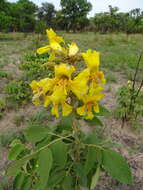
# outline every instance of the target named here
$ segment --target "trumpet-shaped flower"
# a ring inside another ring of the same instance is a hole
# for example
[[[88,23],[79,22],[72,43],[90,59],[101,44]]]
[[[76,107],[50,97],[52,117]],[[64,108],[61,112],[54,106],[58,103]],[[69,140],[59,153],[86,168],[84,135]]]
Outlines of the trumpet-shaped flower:
[[[55,66],[55,77],[58,78],[64,78],[65,79],[66,78],[71,79],[71,76],[72,74],[75,70],[74,66],[69,65],[62,63],[64,64],[62,64]]]
[[[68,55],[71,56],[75,56],[79,50],[79,49],[76,43],[74,42],[72,42],[69,46],[69,51]]]
[[[99,59],[99,53],[97,51],[93,51],[89,49],[86,53],[82,53],[82,56],[87,66],[90,70],[92,72],[97,72],[99,68],[99,62],[100,64]]]
[[[63,42],[64,44],[64,41],[62,37],[56,35],[56,34],[52,29],[48,30],[48,29],[46,30],[49,41],[49,45],[42,47],[38,49],[37,48],[37,53],[42,54],[47,52],[51,50],[56,51],[60,51],[58,52],[62,51],[62,48],[60,44]]]
[[[89,69],[85,69],[79,73],[73,80],[71,83],[71,89],[74,94],[79,98],[77,99],[81,99],[83,96],[84,95],[87,93],[88,89],[88,85],[87,85],[89,78]]]
[[[37,49],[37,53],[40,54],[46,53],[46,52],[50,51],[51,47],[50,49],[50,45],[48,45]]]
[[[63,106],[62,107],[62,111],[64,117],[65,116],[69,115],[72,111],[72,106],[68,105],[66,102],[67,98],[67,94],[65,90],[65,92],[63,92],[64,88],[63,86],[56,86],[52,95],[51,96],[51,100],[53,104],[52,113],[54,115],[56,115],[56,117],[59,117],[59,105]]]
[[[56,35],[56,33],[51,29],[47,30],[49,29],[46,30],[47,36],[48,38],[50,43],[54,41],[55,42],[59,43],[59,44],[63,42],[64,43],[65,43],[62,37]]]
[[[40,96],[46,96],[46,94],[50,89],[51,91],[51,84],[52,86],[51,81],[49,78],[44,78],[46,79],[43,79],[38,82],[34,80],[30,85],[33,91],[34,96],[33,97],[33,103],[36,105],[40,104]]]
[[[88,94],[84,96],[83,96],[82,100],[84,104],[84,105],[78,108],[77,109],[77,113],[82,116],[83,116],[87,119],[92,119],[94,116],[93,111],[94,109],[94,112],[98,113],[99,111],[99,107],[97,102],[103,98],[103,94],[99,93],[93,96],[89,94]]]

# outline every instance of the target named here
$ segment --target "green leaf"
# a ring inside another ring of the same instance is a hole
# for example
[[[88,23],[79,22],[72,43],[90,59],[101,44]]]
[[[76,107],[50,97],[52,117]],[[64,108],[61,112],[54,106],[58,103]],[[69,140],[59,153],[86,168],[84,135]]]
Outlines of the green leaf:
[[[65,178],[64,178],[62,186],[63,190],[72,190],[72,177],[69,173],[66,177],[65,175]]]
[[[23,184],[21,189],[24,190],[30,190],[30,189],[32,182],[32,178],[33,177],[29,176],[24,180],[24,184]]]
[[[54,170],[51,174],[48,181],[48,185],[46,187],[49,189],[53,188],[62,181],[65,176],[65,171],[58,170]]]
[[[56,143],[51,146],[52,154],[53,154],[54,164],[55,164],[61,167],[62,168],[64,168],[65,165],[67,160],[67,146],[64,142],[60,141]]]
[[[12,160],[16,159],[17,157],[21,152],[24,148],[24,145],[22,144],[17,144],[13,147],[12,147],[10,152],[8,156],[9,159]]]
[[[89,172],[93,167],[95,163],[95,149],[93,147],[89,147],[88,150],[86,157],[86,161],[84,167],[84,169],[87,175]]]
[[[60,124],[61,128],[64,130],[71,130],[72,128],[72,120],[70,116],[65,116],[67,117],[62,117]]]
[[[113,150],[103,150],[103,165],[105,170],[114,178],[125,184],[131,184],[133,183],[132,178],[131,172],[129,167],[127,163],[123,157],[117,152]]]
[[[40,183],[40,181],[38,181],[34,184],[33,189],[34,190],[39,190],[41,188]],[[49,190],[49,189],[48,188],[48,190]]]
[[[21,187],[23,183],[25,178],[25,174],[21,172],[15,177],[13,184],[13,188],[16,189],[21,189]]]
[[[88,152],[86,156],[86,159],[84,167],[85,173],[88,174],[93,167],[94,167],[95,163],[102,163],[102,154],[101,150],[96,148],[97,147],[89,147],[88,150]]]
[[[46,185],[48,182],[49,174],[52,167],[53,161],[52,153],[50,149],[48,148],[44,150],[43,150],[39,153],[38,162],[39,167],[37,168],[40,176],[40,190],[45,190]]]
[[[101,105],[99,105],[99,108],[100,112],[95,114],[98,116],[106,116],[110,114],[109,110],[103,106]]]
[[[34,125],[25,130],[24,134],[28,142],[29,141],[33,143],[37,143],[36,142],[40,141],[47,136],[48,131],[49,130],[45,128],[45,127],[37,125]]]
[[[82,164],[78,163],[77,162],[74,166],[75,171],[76,175],[79,179],[79,182],[81,186],[86,187],[87,185],[87,178],[86,174],[84,170],[84,166]]]
[[[95,188],[97,184],[98,180],[100,176],[100,165],[98,165],[95,173],[92,178],[91,184],[90,188],[91,190]]]
[[[9,167],[7,171],[7,175],[11,176],[15,176],[20,167],[22,167],[26,162],[27,161],[33,158],[37,153],[33,153],[33,154],[28,155],[24,157],[21,159],[17,160],[13,163],[11,167]]]
[[[96,134],[94,133],[87,135],[84,140],[83,142],[86,144],[93,144],[97,145],[102,142],[102,140],[98,138]]]
[[[22,144],[21,143],[20,139],[15,139],[10,143],[9,147],[13,147],[18,144]]]
[[[87,122],[92,125],[101,126],[103,126],[103,123],[102,122],[98,117],[94,116],[95,117],[91,120],[84,120]]]
[[[17,160],[13,163],[11,167],[9,167],[7,171],[7,175],[13,175],[15,176],[17,172],[20,168],[21,167],[27,162],[25,161],[27,161],[33,158],[40,152],[47,149],[48,147],[55,143],[59,141],[62,141],[60,140],[68,137],[71,135],[67,135],[69,136],[59,138],[54,140],[48,144],[43,147],[42,147],[35,152],[32,153],[23,157],[22,159]]]

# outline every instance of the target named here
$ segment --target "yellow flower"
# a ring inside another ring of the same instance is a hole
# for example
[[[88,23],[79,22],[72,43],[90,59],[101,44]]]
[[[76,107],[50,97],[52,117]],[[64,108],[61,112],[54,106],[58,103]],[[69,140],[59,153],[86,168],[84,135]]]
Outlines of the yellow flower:
[[[66,87],[62,85],[56,85],[53,90],[53,92],[51,96],[51,101],[55,104],[59,104],[66,101],[67,95]]]
[[[50,43],[50,46],[51,50],[57,51],[61,52],[59,51],[62,51],[62,48],[60,44],[54,41]]]
[[[63,42],[64,43],[65,43],[62,37],[56,35],[56,33],[51,29],[48,30],[47,28],[46,32],[50,43],[54,41],[55,42],[59,43],[59,44]]]
[[[93,51],[89,49],[86,53],[82,53],[82,56],[87,66],[90,70],[92,72],[97,72],[98,70],[100,61],[99,60],[99,53],[97,51]]]
[[[70,90],[71,76],[75,69],[74,67],[66,64],[55,65],[55,78],[53,79],[55,83],[53,86],[53,92],[50,97],[51,102],[53,103],[52,114],[56,115],[56,117],[59,117],[59,113],[58,108],[59,110],[59,105],[63,106],[62,107],[62,112],[64,117],[65,116],[71,113],[73,107],[66,103],[67,101],[67,97]]]
[[[89,78],[89,69],[85,69],[79,73],[73,80],[71,83],[71,91],[80,99],[87,93],[88,89],[88,85],[87,85]]]
[[[71,76],[74,71],[75,71],[75,67],[73,66],[62,63],[60,65],[56,65],[55,68],[55,77],[57,78],[61,78],[61,77],[65,79],[66,78],[71,79]]]
[[[46,100],[47,103],[48,94],[51,90],[52,88],[53,83],[52,85],[53,80],[48,78],[44,78],[46,79],[43,79],[39,81],[38,82],[34,80],[30,85],[33,91],[33,93],[34,95],[32,100],[35,105],[39,105],[40,103],[40,98],[39,100],[40,96],[41,96],[43,95],[45,100]],[[48,104],[46,103],[45,103],[46,106]]]
[[[65,116],[69,115],[72,111],[72,106],[68,105],[66,102],[67,96],[67,92],[64,88],[63,86],[56,86],[53,93],[50,98],[50,100],[51,100],[53,104],[52,113],[54,115],[56,115],[56,117],[59,117],[59,105],[63,106],[62,107],[62,111],[64,117]]]
[[[74,42],[72,42],[69,46],[69,51],[68,55],[71,56],[75,56],[79,50],[79,49],[76,43]]]
[[[37,53],[42,54],[47,52],[51,50],[58,51],[60,52],[61,50],[62,52],[62,48],[60,44],[61,43],[63,42],[64,44],[64,41],[62,37],[56,35],[56,34],[52,29],[48,30],[47,28],[46,33],[47,31],[47,35],[49,39],[49,45],[42,47],[38,49],[37,48]]]
[[[57,59],[55,53],[56,52],[51,52],[49,57],[48,60],[50,62],[55,61]]]
[[[68,95],[66,87],[64,84],[64,82],[62,86],[62,84],[60,85],[56,85],[53,90],[53,94],[51,95],[50,100],[51,100],[53,104],[52,113],[54,115],[56,115],[56,117],[59,117],[59,105],[63,106],[62,107],[62,112],[64,117],[65,116],[69,115],[72,111],[72,106],[71,106],[66,103],[67,99],[67,95]]]
[[[35,80],[31,82],[33,83],[30,84],[31,89],[32,87],[33,93],[34,94],[36,94],[40,92],[39,89],[39,87],[38,82],[36,82]]]
[[[44,98],[44,107],[48,107],[51,102],[51,97],[49,95],[45,95]]]
[[[104,95],[100,93],[97,94],[93,96],[89,94],[88,94],[84,96],[83,96],[82,100],[84,104],[83,106],[77,108],[77,113],[82,116],[85,116],[86,119],[92,119],[94,116],[93,111],[94,109],[94,112],[98,113],[99,111],[99,107],[97,103],[98,101],[102,99]]]
[[[42,54],[47,52],[51,49],[49,45],[42,47],[37,49],[37,53],[39,54]]]
[[[89,88],[89,93],[92,94],[96,94],[97,92],[98,90],[98,92],[104,89],[103,88],[102,86],[106,83],[106,80],[104,76],[103,72],[98,72],[100,71],[94,73],[90,73]]]
[[[65,102],[61,104],[62,106],[62,115],[64,116],[68,116],[72,111],[72,107],[66,103]],[[51,111],[52,115],[55,115],[58,119],[59,115],[59,105],[58,104],[54,104]]]

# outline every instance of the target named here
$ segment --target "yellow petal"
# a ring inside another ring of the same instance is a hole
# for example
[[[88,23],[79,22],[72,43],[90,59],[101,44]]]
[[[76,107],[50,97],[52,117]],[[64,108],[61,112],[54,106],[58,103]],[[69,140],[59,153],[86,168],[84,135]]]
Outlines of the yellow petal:
[[[62,43],[63,42],[64,44],[64,41],[62,37],[56,35],[56,33],[51,29],[48,30],[47,28],[46,32],[49,39],[50,43],[53,41],[56,41],[58,43]]]
[[[56,59],[55,52],[51,52],[49,57],[48,60],[49,62],[57,60]]]
[[[40,98],[39,100],[40,95],[38,94],[37,94],[33,96],[32,100],[33,104],[38,105],[40,104]]]
[[[79,50],[79,49],[76,43],[74,42],[72,42],[69,46],[69,56],[73,56],[76,55]]]
[[[86,104],[91,103],[95,104],[94,103],[102,99],[104,95],[102,93],[94,94],[94,95],[87,93],[89,94],[87,94],[82,97],[82,101]]]
[[[86,53],[82,53],[82,56],[87,66],[90,70],[90,71],[95,72],[99,71],[98,70],[100,61],[99,60],[99,52],[95,51],[93,51],[89,49]]]
[[[59,78],[63,76],[65,77],[65,76],[69,78],[71,78],[71,75],[75,70],[74,66],[69,65],[65,64],[59,64],[61,65],[56,65],[55,68],[55,77],[58,77]]]
[[[34,101],[33,99],[33,104],[36,105],[40,105],[40,100],[39,99],[35,99]]]
[[[62,102],[65,102],[66,100],[67,92],[65,91],[64,93],[64,90],[62,86],[55,86],[55,88],[53,90],[53,94],[51,96],[51,100],[54,104],[58,104]]]
[[[84,70],[79,74],[77,74],[79,75],[75,77],[71,83],[71,90],[79,99],[83,98],[81,97],[86,94],[88,90],[88,85],[87,85],[89,78],[89,71],[90,70],[86,69]]]
[[[94,111],[97,113],[99,113],[99,106],[96,102],[93,107]]]
[[[39,86],[42,87],[46,85],[51,79],[47,78],[43,78],[45,79],[41,79],[38,83]]]
[[[49,95],[49,92],[53,91],[54,86],[55,84],[55,80],[53,79],[47,78],[46,80],[42,80],[40,81],[41,83],[40,84],[42,88],[43,93],[46,94],[48,93]]]
[[[97,75],[100,81],[104,84],[106,83],[106,78],[105,80],[104,73],[102,72],[97,72]]]
[[[72,111],[72,106],[68,105],[67,103],[63,103],[62,106],[62,110],[63,116],[68,116]]]
[[[94,95],[97,94],[103,90],[103,88],[99,85],[93,81],[92,81],[90,85],[89,86],[89,93],[90,95]]]
[[[48,107],[48,105],[49,105],[51,100],[50,97],[51,96],[45,96],[44,99],[44,107]]]
[[[58,104],[57,104],[53,105],[51,112],[53,116],[54,114],[58,119],[59,115],[58,108]]]
[[[62,46],[61,48],[60,44],[55,41],[54,41],[50,43],[50,48],[53,50],[58,51],[62,51]]]
[[[37,91],[38,87],[39,89],[38,82],[34,80],[30,83],[30,86],[32,89],[34,91]],[[33,92],[33,93],[34,93],[34,92]]]
[[[87,114],[88,115],[84,118],[89,119],[93,119],[94,115],[92,112],[93,111],[88,111]]]
[[[42,54],[48,52],[50,50],[50,46],[48,45],[43,47],[42,47],[38,49],[37,48],[37,53],[40,54]]]
[[[85,105],[83,106],[82,106],[76,109],[78,114],[82,116],[84,116],[86,113],[86,109]]]

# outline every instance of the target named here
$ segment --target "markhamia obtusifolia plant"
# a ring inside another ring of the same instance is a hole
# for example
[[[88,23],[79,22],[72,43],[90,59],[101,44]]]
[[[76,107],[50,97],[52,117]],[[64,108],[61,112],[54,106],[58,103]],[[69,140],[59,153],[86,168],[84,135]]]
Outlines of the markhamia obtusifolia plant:
[[[107,109],[100,105],[100,100],[104,97],[103,88],[106,81],[103,73],[99,69],[100,62],[99,59],[99,52],[91,50],[81,53],[76,43],[66,44],[62,37],[57,36],[55,32],[51,29],[46,31],[49,39],[49,45],[38,49],[37,54],[50,53],[46,65],[53,68],[53,77],[49,78],[45,78],[39,81],[32,81],[30,85],[33,91],[33,103],[36,105],[42,105],[51,109],[51,114],[60,119],[58,124],[50,124],[46,127],[41,125],[32,125],[24,131],[25,141],[31,143],[31,147],[23,143],[17,139],[11,143],[11,150],[8,158],[13,161],[13,163],[6,174],[15,176],[13,183],[14,189],[31,190],[80,190],[87,189],[94,190],[97,184],[101,172],[106,172],[114,178],[125,184],[132,184],[132,178],[130,168],[122,156],[117,152],[112,149],[113,145],[118,145],[111,142],[110,138],[105,138],[104,134],[98,132],[103,125],[98,116],[103,116],[109,113]],[[88,133],[83,130],[84,127],[89,128]]]

